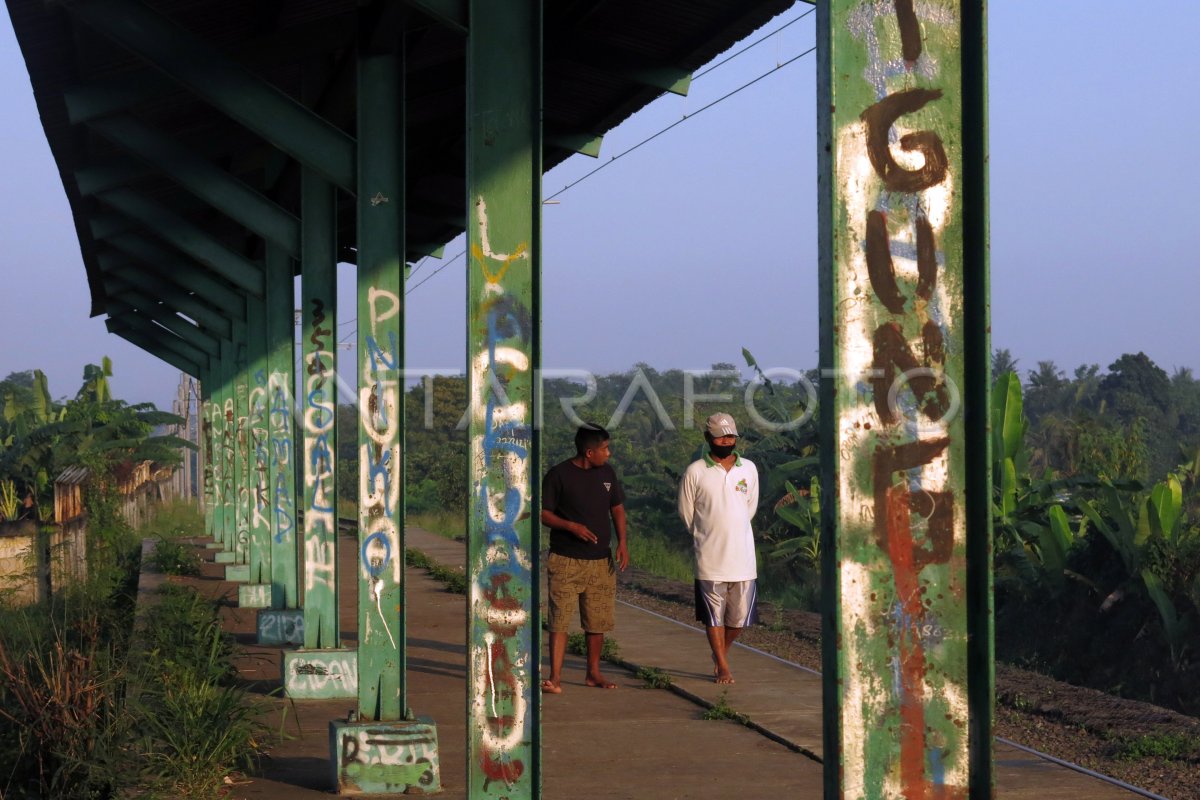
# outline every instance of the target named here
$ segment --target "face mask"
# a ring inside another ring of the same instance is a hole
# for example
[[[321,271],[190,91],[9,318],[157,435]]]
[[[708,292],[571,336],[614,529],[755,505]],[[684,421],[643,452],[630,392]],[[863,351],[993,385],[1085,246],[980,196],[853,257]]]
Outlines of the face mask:
[[[737,445],[717,445],[714,443],[710,443],[710,449],[712,454],[715,458],[722,459],[726,458],[732,454],[736,446]]]

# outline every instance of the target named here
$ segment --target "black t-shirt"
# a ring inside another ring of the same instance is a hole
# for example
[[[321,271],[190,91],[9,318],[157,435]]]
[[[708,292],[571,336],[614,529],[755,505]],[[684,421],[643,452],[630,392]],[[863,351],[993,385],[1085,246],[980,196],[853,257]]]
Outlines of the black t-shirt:
[[[612,530],[609,509],[624,503],[624,494],[615,472],[610,465],[584,469],[567,460],[556,465],[545,474],[542,486],[542,507],[568,521],[582,523],[598,536],[596,544],[585,542],[568,531],[551,528],[550,552],[580,560],[596,560],[610,557]]]

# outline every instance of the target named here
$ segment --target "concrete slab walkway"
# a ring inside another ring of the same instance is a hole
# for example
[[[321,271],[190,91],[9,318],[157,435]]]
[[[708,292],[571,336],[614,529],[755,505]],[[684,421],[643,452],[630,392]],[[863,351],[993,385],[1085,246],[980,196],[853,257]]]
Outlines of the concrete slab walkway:
[[[584,687],[582,659],[568,655],[562,695],[546,697],[543,704],[543,798],[635,798],[645,800],[710,797],[728,793],[742,798],[821,797],[821,765],[812,758],[821,754],[820,678],[818,674],[739,644],[730,659],[737,683],[728,687],[713,684],[707,643],[701,630],[621,602],[614,637],[627,667],[653,666],[672,676],[673,692],[644,688],[634,675],[612,664],[605,669],[622,687],[611,692]],[[408,570],[409,704],[416,713],[432,716],[438,727],[444,798],[465,798],[465,597],[448,592],[421,569]],[[290,702],[276,697],[267,699],[290,738],[274,749],[255,778],[230,788],[232,798],[284,798],[329,797],[330,780],[327,723],[355,706],[354,700]],[[1137,795],[1002,744],[997,745],[998,797],[1024,799],[1129,798]],[[280,651],[254,644],[255,611],[228,606],[223,609],[226,625],[246,648],[239,665],[243,678],[265,691],[280,685]],[[411,527],[407,532],[408,545],[445,566],[463,567],[465,545]],[[354,647],[357,585],[353,579],[342,579],[342,637]],[[203,578],[190,580],[210,596],[236,599],[236,585],[223,581],[223,567],[209,564]],[[704,721],[700,703],[716,703],[722,696],[730,707],[749,718],[751,728],[729,721]],[[344,576],[354,576],[354,540],[343,539],[340,554]]]

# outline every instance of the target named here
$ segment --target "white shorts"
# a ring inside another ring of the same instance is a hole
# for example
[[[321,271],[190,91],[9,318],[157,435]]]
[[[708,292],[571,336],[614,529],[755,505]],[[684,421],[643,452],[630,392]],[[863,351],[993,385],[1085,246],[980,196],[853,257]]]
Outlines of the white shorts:
[[[714,581],[696,579],[695,584],[695,597],[696,619],[709,627],[743,628],[755,623],[757,619],[756,601],[757,599],[756,580],[734,581]]]

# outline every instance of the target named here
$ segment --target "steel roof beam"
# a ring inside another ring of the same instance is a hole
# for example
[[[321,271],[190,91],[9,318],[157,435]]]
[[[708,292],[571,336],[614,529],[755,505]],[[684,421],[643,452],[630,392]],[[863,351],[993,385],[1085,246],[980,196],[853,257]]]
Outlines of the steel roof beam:
[[[307,109],[290,96],[238,64],[207,42],[136,0],[59,0],[69,13],[84,24],[116,42],[168,75],[222,112],[285,152],[314,169],[339,187],[351,192],[355,190],[355,144],[352,138],[335,126]]]
[[[82,167],[74,172],[77,188],[82,196],[91,196],[107,190],[123,187],[153,174],[151,170],[139,163],[123,158],[118,158],[109,162]]]
[[[90,128],[162,172],[194,195],[262,237],[278,244],[293,258],[299,257],[300,222],[296,217],[244,183],[185,146],[128,116],[119,115],[89,122]]]
[[[403,4],[429,17],[438,23],[456,32],[466,35],[469,29],[467,4],[465,0],[402,0]]]
[[[209,356],[213,356],[219,354],[219,343],[216,338],[202,331],[193,324],[176,315],[173,311],[155,302],[135,291],[121,292],[123,300],[109,299],[109,316],[120,316],[131,313],[139,313],[178,336],[182,341]]]
[[[175,353],[157,344],[155,340],[130,328],[119,320],[109,319],[104,322],[109,332],[122,338],[142,350],[186,373],[198,378],[208,371],[208,365],[200,365]]]
[[[118,288],[111,293],[119,295],[126,291],[125,287],[136,287],[160,298],[170,308],[196,321],[201,329],[218,339],[232,339],[232,318],[224,312],[215,310],[199,297],[188,293],[172,282],[168,274],[154,273],[149,268],[136,266],[114,253],[104,253],[99,256],[99,266],[105,277],[116,280]]]
[[[152,273],[181,287],[184,291],[191,292],[215,308],[228,311],[223,315],[231,320],[245,317],[245,300],[242,295],[221,282],[200,265],[189,263],[167,248],[136,234],[125,234],[105,240],[118,250],[147,266]]]
[[[135,311],[128,311],[117,315],[110,315],[105,324],[112,333],[114,325],[127,331],[140,333],[151,346],[142,348],[165,360],[165,356],[168,352],[197,366],[206,366],[209,362],[208,356],[201,351],[146,317]]]
[[[240,289],[258,297],[263,296],[264,286],[262,269],[252,261],[235,253],[216,241],[204,230],[138,193],[127,189],[116,189],[96,195],[100,201],[141,224],[156,236],[207,267]]]

